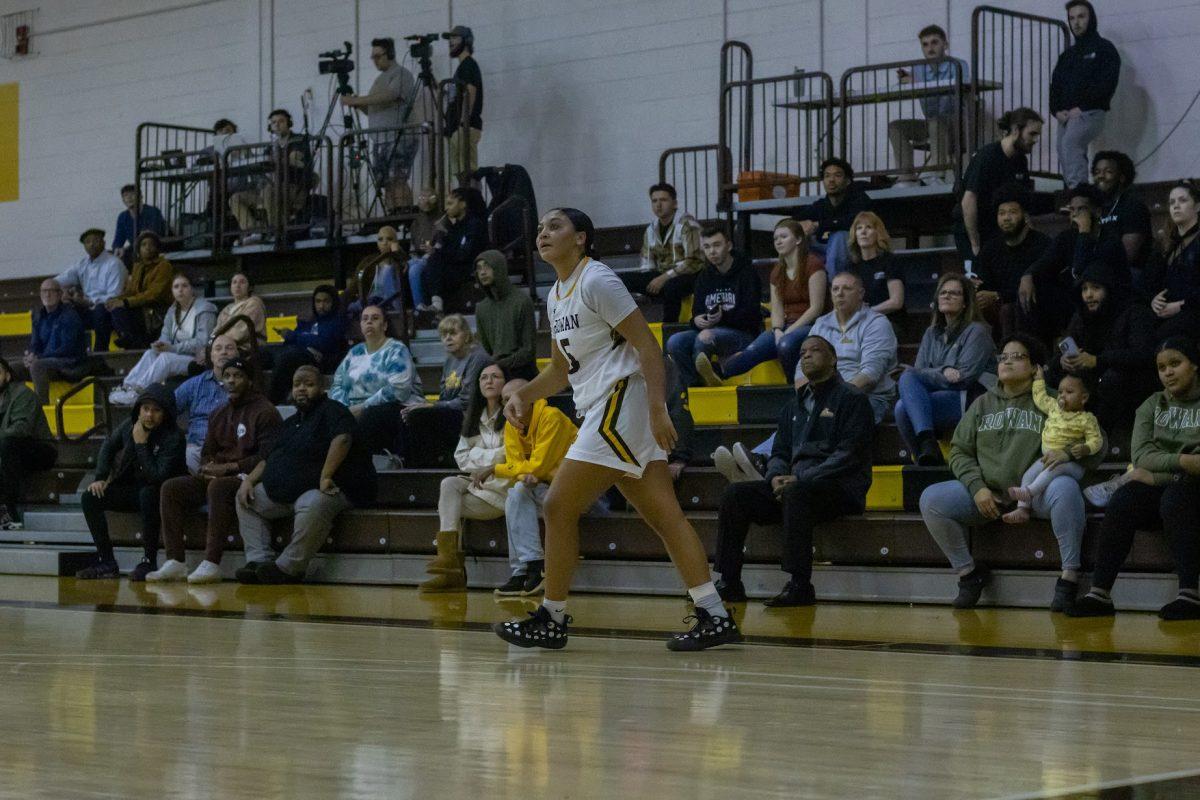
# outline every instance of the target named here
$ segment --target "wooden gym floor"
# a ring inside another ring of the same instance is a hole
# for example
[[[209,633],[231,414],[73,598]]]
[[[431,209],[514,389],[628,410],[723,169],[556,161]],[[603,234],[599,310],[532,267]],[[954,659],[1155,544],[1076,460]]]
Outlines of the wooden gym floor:
[[[682,599],[579,595],[571,601],[577,632],[566,652],[525,651],[503,645],[484,625],[520,612],[520,603],[497,604],[487,593],[423,598],[410,588],[337,586],[195,588],[0,576],[0,798],[644,798],[833,798],[1200,797],[1200,624],[1160,625],[1153,615],[1128,613],[1109,621],[1076,622],[1043,611],[994,609],[956,614],[947,608],[838,604],[771,612],[754,603],[738,614],[752,643],[693,655],[668,653],[662,641],[688,611]]]

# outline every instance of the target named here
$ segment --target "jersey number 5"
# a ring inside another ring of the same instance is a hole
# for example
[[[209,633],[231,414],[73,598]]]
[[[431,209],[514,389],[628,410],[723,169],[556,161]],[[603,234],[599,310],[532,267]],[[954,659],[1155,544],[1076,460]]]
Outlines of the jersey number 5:
[[[580,363],[568,352],[569,340],[565,338],[558,341],[559,348],[567,360],[569,365],[568,374],[575,374],[581,367]]]

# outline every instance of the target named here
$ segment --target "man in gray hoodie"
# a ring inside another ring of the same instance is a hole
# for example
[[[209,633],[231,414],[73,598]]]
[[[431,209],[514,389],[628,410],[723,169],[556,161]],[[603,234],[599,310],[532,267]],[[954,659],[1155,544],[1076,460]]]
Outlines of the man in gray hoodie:
[[[500,365],[509,379],[517,378],[531,380],[538,375],[535,354],[535,325],[533,301],[527,293],[515,290],[509,278],[507,259],[499,250],[488,250],[481,253],[475,261],[477,280],[485,296],[476,306],[477,336],[480,344],[493,360]]]

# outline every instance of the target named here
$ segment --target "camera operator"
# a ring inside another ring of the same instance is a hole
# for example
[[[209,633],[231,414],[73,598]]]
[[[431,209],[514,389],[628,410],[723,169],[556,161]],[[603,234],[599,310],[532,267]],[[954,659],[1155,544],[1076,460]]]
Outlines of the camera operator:
[[[471,28],[459,25],[443,36],[448,40],[450,56],[460,61],[453,77],[456,84],[455,96],[446,120],[445,133],[449,138],[449,176],[462,180],[464,173],[474,172],[478,167],[478,145],[482,132],[483,85],[481,71],[473,56],[474,37]],[[464,122],[468,129],[462,130]]]
[[[371,60],[380,72],[366,95],[343,95],[341,101],[344,107],[366,109],[369,129],[392,128],[427,122],[424,103],[417,102],[417,86],[413,74],[396,61],[395,41],[391,38],[378,38],[371,41]],[[419,145],[419,137],[411,134],[403,135],[392,132],[369,134],[372,146],[372,171],[378,184],[384,187],[389,209],[413,205],[413,193],[408,179]]]

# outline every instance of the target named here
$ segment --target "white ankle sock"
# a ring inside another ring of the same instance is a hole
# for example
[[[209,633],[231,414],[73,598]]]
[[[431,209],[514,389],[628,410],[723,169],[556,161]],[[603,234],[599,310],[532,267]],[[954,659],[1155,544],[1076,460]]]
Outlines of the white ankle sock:
[[[714,616],[719,617],[726,617],[730,614],[724,606],[719,594],[711,580],[703,584],[689,589],[689,593],[696,607],[704,609]]]
[[[565,621],[566,601],[555,601],[545,598],[542,605],[549,613],[551,617],[556,623],[561,624]]]

